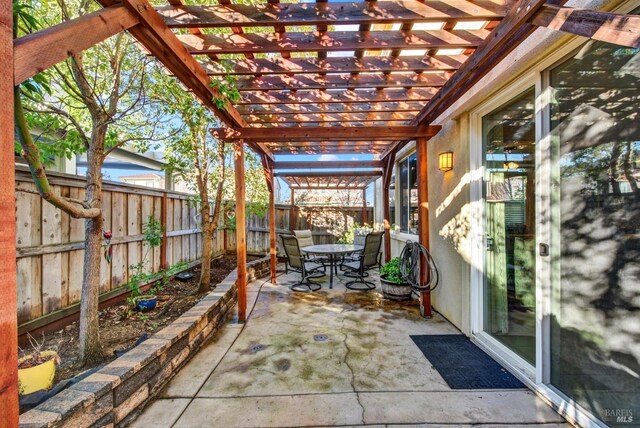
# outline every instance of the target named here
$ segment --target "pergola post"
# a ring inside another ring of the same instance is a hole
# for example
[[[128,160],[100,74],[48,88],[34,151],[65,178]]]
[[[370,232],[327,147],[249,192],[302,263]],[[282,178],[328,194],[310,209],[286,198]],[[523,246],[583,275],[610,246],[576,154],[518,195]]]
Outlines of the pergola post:
[[[368,222],[366,193],[366,189],[365,187],[362,191],[363,204],[362,209],[362,219],[363,225],[366,225]]]
[[[390,210],[389,188],[395,160],[395,152],[391,152],[386,158],[382,181],[383,199],[383,211],[384,241],[385,255],[384,253],[385,262],[388,262],[391,258],[391,242],[390,231],[391,227]]]
[[[4,60],[0,62],[0,131],[0,163],[6,166],[0,172],[0,228],[0,357],[3,367],[0,371],[0,413],[4,426],[17,426],[19,415],[17,370],[17,308],[16,269],[15,172],[13,167],[14,161],[14,153],[13,68],[14,64],[13,57],[12,11],[13,5],[10,0],[0,0],[0,57]]]
[[[270,263],[271,283],[276,284],[277,257],[276,238],[276,221],[275,198],[275,180],[273,168],[269,168],[270,181],[272,185],[269,195],[269,219],[270,241]]]
[[[416,138],[416,148],[418,171],[418,192],[419,238],[419,242],[429,251],[429,227],[428,186],[428,167],[427,138]],[[431,297],[429,292],[421,292],[420,296],[421,312],[424,317],[431,317]],[[421,262],[421,280],[424,285],[429,279],[429,273],[426,269],[426,263],[423,259]]]
[[[237,262],[237,278],[238,312],[239,322],[246,322],[247,300],[247,286],[246,263],[247,259],[246,250],[246,233],[245,210],[245,187],[244,164],[244,144],[243,140],[236,140],[234,148],[234,156],[236,199],[235,207],[236,221],[236,240]]]

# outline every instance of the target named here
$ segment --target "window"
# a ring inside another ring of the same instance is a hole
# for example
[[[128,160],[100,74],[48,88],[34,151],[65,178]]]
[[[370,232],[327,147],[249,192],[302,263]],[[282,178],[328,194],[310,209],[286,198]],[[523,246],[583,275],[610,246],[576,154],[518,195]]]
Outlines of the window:
[[[418,199],[417,176],[417,158],[415,153],[398,163],[397,169],[399,194],[398,223],[401,232],[412,234],[418,234]]]

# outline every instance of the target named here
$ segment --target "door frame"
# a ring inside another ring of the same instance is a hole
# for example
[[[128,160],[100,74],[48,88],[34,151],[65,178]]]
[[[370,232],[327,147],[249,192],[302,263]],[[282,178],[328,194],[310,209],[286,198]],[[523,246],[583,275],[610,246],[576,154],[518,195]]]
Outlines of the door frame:
[[[476,231],[472,236],[471,259],[471,315],[470,313],[472,339],[486,351],[506,365],[508,369],[524,382],[531,386],[535,384],[536,378],[535,367],[500,342],[484,331],[484,303],[485,299],[484,286],[485,253],[486,243],[486,218],[485,201],[483,193],[485,174],[482,133],[482,117],[500,107],[534,86],[537,94],[536,75],[535,70],[530,70],[499,90],[499,94],[489,98],[471,111],[469,116],[470,124],[470,171],[477,171],[478,180],[473,180],[470,184],[470,195],[471,203],[477,206],[475,222],[471,229]],[[536,202],[536,246],[538,241],[537,230],[539,206]],[[536,354],[538,351],[538,323],[536,310]],[[538,179],[537,174],[538,166],[536,163],[536,187]]]

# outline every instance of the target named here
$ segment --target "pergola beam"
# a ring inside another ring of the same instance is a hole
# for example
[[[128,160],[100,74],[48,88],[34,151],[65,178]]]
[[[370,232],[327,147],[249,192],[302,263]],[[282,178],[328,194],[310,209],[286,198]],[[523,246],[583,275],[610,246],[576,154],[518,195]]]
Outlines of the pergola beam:
[[[318,148],[284,148],[280,150],[276,150],[275,153],[280,154],[370,154],[379,155],[385,151],[386,147],[382,148],[375,147],[371,148],[362,146],[363,147],[355,147],[350,149],[346,147],[342,148],[331,147],[327,148],[322,147]]]
[[[618,14],[592,10],[563,7],[549,4],[544,4],[531,20],[534,25],[548,28],[597,40],[634,48],[640,48],[640,16]]]
[[[352,168],[381,168],[384,166],[384,162],[377,160],[368,161],[365,160],[361,161],[283,161],[277,161],[273,163],[273,169],[277,170],[280,169],[329,169]]]
[[[226,141],[240,139],[263,142],[286,142],[290,141],[349,140],[377,140],[381,141],[398,139],[423,137],[429,138],[437,134],[441,126],[387,126],[385,127],[328,127],[306,128],[242,128],[238,129],[224,128],[211,129],[216,138]]]
[[[63,22],[59,24],[19,38],[13,41],[14,51],[14,85],[18,85],[42,71],[109,38],[138,24],[140,20],[122,5],[116,5],[85,15],[73,20]]]
[[[191,35],[178,35],[177,37],[191,54],[231,54],[289,52],[327,52],[348,51],[360,49],[372,50],[405,49],[475,48],[489,35],[489,31],[485,30],[435,30],[427,31],[396,32],[392,31],[374,31],[363,33],[344,31],[328,32],[323,35],[315,33],[298,32],[281,35],[266,33],[253,33],[220,35],[214,34],[205,34],[201,36]]]
[[[285,4],[232,5],[184,6],[180,7],[164,6],[156,9],[170,28],[184,28],[197,27],[206,28],[276,26],[294,26],[354,24],[374,24],[416,22],[439,22],[445,20],[495,20],[503,17],[510,2],[493,2],[486,0],[473,1],[459,0],[446,0],[421,2],[414,0],[399,1],[315,3]]]
[[[353,73],[373,71],[385,73],[390,72],[401,72],[412,71],[416,72],[435,71],[456,71],[468,57],[463,55],[450,56],[440,55],[438,56],[413,56],[393,58],[384,56],[376,57],[364,57],[359,59],[354,57],[320,59],[316,58],[285,58],[277,57],[271,58],[237,59],[225,60],[225,66],[218,62],[208,61],[199,61],[207,73],[211,75],[222,76],[229,74],[234,75],[247,75],[251,76],[264,74],[273,75],[278,75],[330,73]]]
[[[370,171],[320,171],[298,172],[275,172],[274,175],[276,177],[299,178],[322,177],[329,177],[333,178],[338,177],[377,177],[382,176],[382,171]]]

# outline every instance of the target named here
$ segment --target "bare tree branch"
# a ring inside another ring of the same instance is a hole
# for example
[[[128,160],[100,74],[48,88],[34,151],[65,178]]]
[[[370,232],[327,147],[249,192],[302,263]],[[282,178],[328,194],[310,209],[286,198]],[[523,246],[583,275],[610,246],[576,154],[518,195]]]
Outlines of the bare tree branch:
[[[32,139],[23,113],[20,87],[16,86],[14,90],[14,110],[15,120],[19,135],[19,141],[23,150],[23,155],[28,164],[37,189],[42,198],[49,202],[53,205],[67,213],[74,218],[91,218],[98,217],[102,214],[100,208],[89,208],[79,207],[73,202],[55,193],[52,189],[48,181],[44,167],[42,164],[39,151]]]

